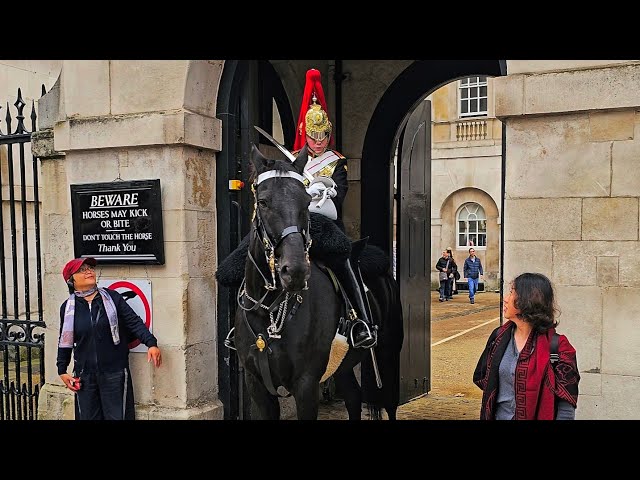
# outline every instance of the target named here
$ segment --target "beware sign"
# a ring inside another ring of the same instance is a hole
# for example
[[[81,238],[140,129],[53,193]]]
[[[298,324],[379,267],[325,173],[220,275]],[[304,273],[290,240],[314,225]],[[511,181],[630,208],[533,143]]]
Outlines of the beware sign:
[[[124,297],[128,304],[143,321],[149,330],[153,333],[152,326],[152,308],[151,285],[151,281],[138,279],[132,280],[107,279],[98,281],[98,287],[111,289],[116,291]],[[130,352],[147,352],[148,348],[137,339],[129,344]]]

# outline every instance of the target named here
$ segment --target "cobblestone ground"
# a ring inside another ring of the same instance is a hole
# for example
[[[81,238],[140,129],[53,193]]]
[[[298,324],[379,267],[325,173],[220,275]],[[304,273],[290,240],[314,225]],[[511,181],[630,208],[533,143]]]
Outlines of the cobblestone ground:
[[[449,302],[438,302],[438,292],[432,292],[431,305],[432,349],[431,354],[432,388],[429,393],[399,406],[397,416],[399,420],[476,420],[479,416],[482,391],[472,382],[472,376],[479,356],[491,331],[499,325],[500,305],[500,293],[490,292],[480,292],[476,295],[475,304],[471,305],[466,291],[462,291]],[[321,402],[319,420],[339,420],[348,419],[342,400],[336,400],[331,402]],[[363,406],[363,419],[368,418],[366,410]]]

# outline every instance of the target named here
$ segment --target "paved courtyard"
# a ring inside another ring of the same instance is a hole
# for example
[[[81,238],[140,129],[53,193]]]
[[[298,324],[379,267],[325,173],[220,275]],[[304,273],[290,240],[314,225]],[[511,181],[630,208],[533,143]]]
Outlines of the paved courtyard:
[[[491,331],[499,325],[500,304],[500,294],[493,292],[478,292],[474,306],[469,303],[468,292],[462,291],[449,302],[438,302],[438,292],[431,292],[431,354],[432,388],[429,393],[405,403],[398,408],[398,420],[478,420],[482,392],[471,380],[479,356]],[[321,403],[319,420],[337,420],[348,419],[342,400]],[[365,409],[363,407],[363,418],[367,418]]]

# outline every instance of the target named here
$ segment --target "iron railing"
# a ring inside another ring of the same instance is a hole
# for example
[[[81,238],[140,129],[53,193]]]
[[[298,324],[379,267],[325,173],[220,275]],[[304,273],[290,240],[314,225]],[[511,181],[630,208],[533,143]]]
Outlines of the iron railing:
[[[35,101],[32,101],[30,131],[25,128],[23,110],[26,105],[19,87],[15,104],[17,125],[13,130],[11,111],[8,101],[6,106],[5,127],[0,123],[0,288],[1,297],[0,314],[0,419],[37,419],[38,396],[45,379],[44,348],[44,327],[42,297],[42,274],[40,228],[40,205],[38,188],[39,158],[31,157],[31,172],[28,171],[27,163],[31,155],[30,148],[25,154],[25,145],[30,145],[32,132],[36,132],[36,120]],[[27,185],[27,175],[31,174],[31,185]],[[7,251],[7,240],[10,244],[10,256]],[[42,95],[47,93],[43,84]],[[16,183],[16,170],[20,181]],[[35,285],[35,299],[32,292]],[[20,260],[23,267],[19,271]],[[2,178],[6,171],[7,178]]]

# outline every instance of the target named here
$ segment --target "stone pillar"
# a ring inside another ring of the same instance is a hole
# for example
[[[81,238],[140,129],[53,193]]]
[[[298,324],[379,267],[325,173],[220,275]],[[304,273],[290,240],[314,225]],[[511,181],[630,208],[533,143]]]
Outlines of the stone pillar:
[[[640,154],[640,106],[640,61],[513,61],[508,64],[508,76],[495,79],[496,97],[496,115],[506,126],[505,257],[505,283],[523,271],[541,272],[549,276],[555,285],[560,311],[558,332],[566,334],[576,348],[581,379],[577,419],[640,419],[640,405],[627,400],[640,396],[640,361],[638,315],[640,308],[639,250]]]
[[[215,154],[220,150],[221,124],[215,117],[215,104],[222,67],[222,61],[101,61],[65,61],[56,98],[44,103],[56,112],[43,116],[55,119],[34,138],[33,150],[42,160],[44,271],[44,302],[46,329],[46,382],[39,403],[39,418],[73,418],[72,397],[59,380],[55,363],[60,322],[59,307],[68,294],[61,276],[61,268],[73,255],[70,184],[128,180],[161,179],[166,264],[162,265],[97,266],[100,278],[148,279],[152,282],[153,330],[163,354],[163,364],[158,370],[148,364],[145,353],[131,353],[130,358],[138,419],[223,419],[223,408],[218,398],[215,269],[216,265]]]

